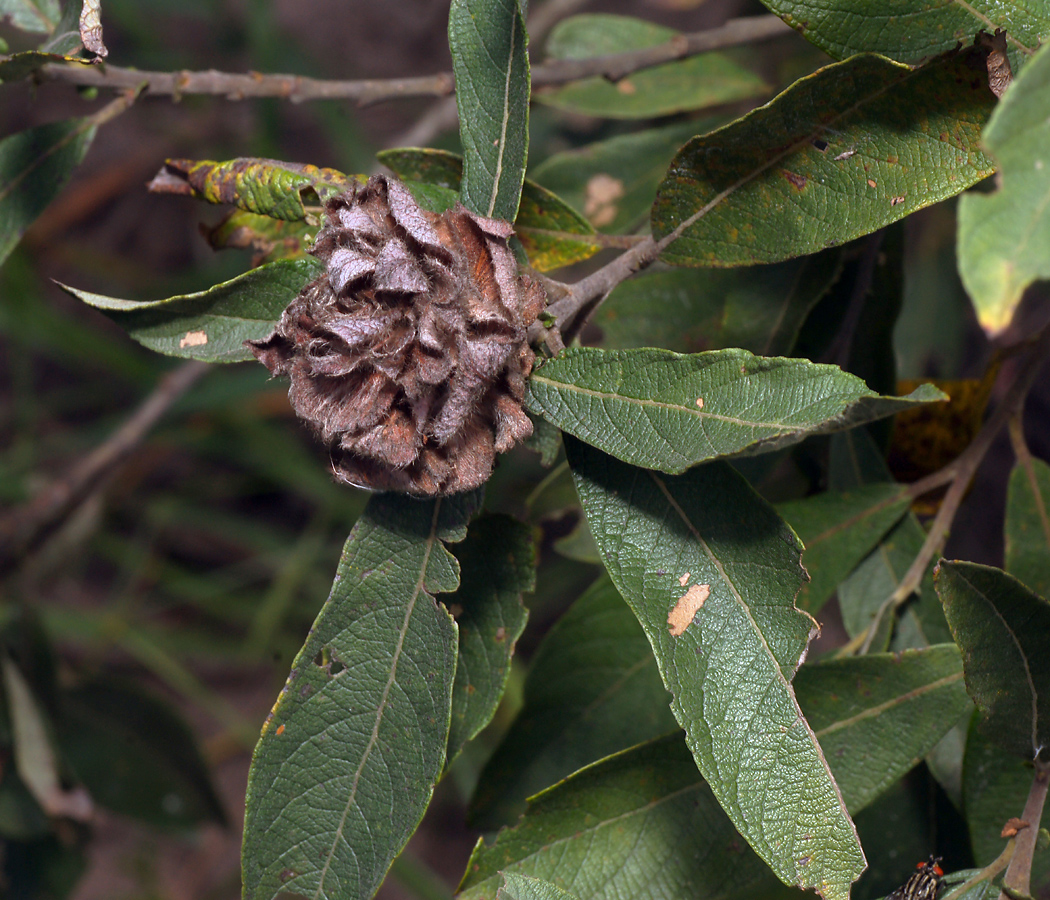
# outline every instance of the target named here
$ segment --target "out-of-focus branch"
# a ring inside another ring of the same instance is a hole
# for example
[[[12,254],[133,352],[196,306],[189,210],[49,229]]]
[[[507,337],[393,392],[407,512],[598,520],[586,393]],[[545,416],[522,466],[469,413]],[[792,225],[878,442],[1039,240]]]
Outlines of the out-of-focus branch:
[[[351,100],[361,105],[405,97],[444,97],[454,92],[454,79],[451,73],[396,79],[327,80],[287,74],[229,73],[212,70],[202,71],[159,72],[118,67],[104,64],[89,66],[73,63],[51,63],[38,70],[38,77],[89,87],[120,90],[142,86],[147,94],[178,96],[193,94],[222,96],[236,100],[258,97],[279,97],[295,102],[323,99]],[[708,31],[678,35],[662,44],[642,50],[585,59],[558,60],[535,66],[531,72],[534,86],[550,86],[592,76],[620,79],[635,71],[704,52],[766,40],[788,33],[792,30],[774,15],[731,20],[722,26]]]
[[[1031,869],[1040,829],[1041,818],[1050,782],[1050,767],[1046,762],[1035,759],[1035,773],[1028,798],[1021,818],[1026,825],[1015,836],[1016,848],[1003,880],[1003,890],[999,896],[999,900],[1010,900],[1010,897],[1017,894],[1026,895],[1030,893]]]
[[[894,591],[884,602],[867,628],[839,650],[838,655],[847,655],[854,652],[867,652],[884,616],[904,603],[918,588],[929,565],[943,548],[955,516],[975,474],[997,435],[1008,422],[1019,414],[1035,378],[1045,364],[1050,353],[1050,324],[1032,341],[1029,350],[996,410],[962,454],[942,469],[910,485],[909,493],[916,498],[948,483],[949,488],[930,527],[922,547]]]
[[[72,468],[66,476],[43,490],[26,504],[0,518],[0,575],[9,572],[59,528],[82,503],[103,485],[106,479],[126,460],[165,413],[209,368],[208,364],[191,360],[164,376],[150,395],[113,435]]]

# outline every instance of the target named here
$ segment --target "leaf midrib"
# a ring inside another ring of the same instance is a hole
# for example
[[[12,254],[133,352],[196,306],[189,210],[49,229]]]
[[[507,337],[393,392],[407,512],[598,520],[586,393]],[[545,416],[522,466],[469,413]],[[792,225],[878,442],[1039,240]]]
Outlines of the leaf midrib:
[[[331,846],[319,877],[318,885],[313,897],[317,900],[323,895],[325,878],[342,837],[348,815],[356,800],[356,792],[363,772],[371,753],[378,741],[378,733],[385,711],[390,692],[396,679],[397,668],[412,614],[419,596],[423,593],[426,573],[431,553],[437,540],[439,515],[442,504],[440,497],[435,503],[430,530],[426,542],[414,591],[407,605],[405,615],[398,635],[388,680],[378,704],[373,728],[357,769],[353,775],[349,796],[333,838]]]

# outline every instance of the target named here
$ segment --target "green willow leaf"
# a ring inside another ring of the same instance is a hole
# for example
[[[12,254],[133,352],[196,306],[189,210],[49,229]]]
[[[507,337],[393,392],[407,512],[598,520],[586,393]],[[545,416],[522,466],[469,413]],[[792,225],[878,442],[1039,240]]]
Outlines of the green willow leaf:
[[[464,150],[464,174],[461,195],[464,206],[480,215],[514,221],[518,208],[527,159],[529,126],[530,74],[525,27],[519,0],[452,0],[449,16],[449,41],[455,78],[461,140]]]
[[[689,139],[724,123],[725,117],[707,117],[616,137],[550,156],[530,173],[532,180],[553,192],[584,214],[594,227],[614,233],[634,228],[647,218],[657,188],[676,152]]]
[[[937,389],[925,384],[906,398],[879,397],[859,379],[833,366],[795,359],[757,357],[746,351],[734,349],[687,355],[652,349],[617,351],[583,348],[570,350],[534,369],[526,395],[526,406],[563,430],[627,462],[672,473],[717,457],[768,452],[798,442],[809,436],[840,430],[892,414],[911,405],[945,399]]]
[[[502,830],[492,846],[480,841],[470,859],[458,895],[463,900],[491,900],[496,894],[502,874],[520,874],[544,879],[584,900],[611,900],[643,894],[649,900],[720,900],[736,896],[760,896],[774,900],[804,896],[781,885],[756,855],[744,844],[698,772],[680,732],[628,750],[581,771],[530,801],[528,811],[518,826]]]
[[[531,663],[529,675],[525,685],[522,710],[482,772],[472,800],[470,818],[473,826],[488,830],[513,821],[524,808],[526,798],[564,778],[585,765],[677,728],[649,645],[635,617],[609,579],[603,576],[572,605],[545,637]]]
[[[575,900],[574,896],[547,881],[531,877],[508,873],[503,876],[501,885],[497,892],[497,897],[501,900]]]
[[[584,260],[597,253],[601,246],[594,237],[596,231],[582,216],[557,196],[529,180],[525,180],[514,225],[516,233],[529,258],[531,265],[540,271],[546,271]],[[405,148],[388,150],[378,153],[376,158],[407,182],[421,182],[452,190],[459,190],[462,182],[463,160],[457,155],[442,150]]]
[[[604,900],[630,895],[627,884],[646,884],[646,895],[660,900],[685,897],[802,896],[782,889],[754,853],[740,847],[735,830],[696,771],[678,732],[584,767],[590,760],[567,743],[565,765],[577,764],[581,771],[532,799],[520,824],[499,834],[494,843],[477,847],[464,877],[464,895],[472,900],[492,897],[500,870],[551,879],[585,900]],[[959,651],[952,645],[898,654],[882,654],[803,666],[795,678],[799,702],[809,720],[821,723],[816,733],[852,812],[863,807],[926,754],[962,709],[973,708],[963,687]],[[594,727],[611,727],[614,719],[643,714],[666,698],[650,655],[646,684],[656,687],[649,694],[623,691],[593,723]],[[562,694],[571,694],[572,684],[564,681]],[[640,631],[635,642],[648,647]],[[530,681],[543,675],[534,667]],[[896,738],[888,743],[881,736],[888,733]],[[871,765],[872,753],[877,754],[879,765]]]
[[[202,292],[154,301],[133,301],[99,295],[62,285],[63,290],[103,312],[126,330],[133,339],[155,351],[166,355],[215,362],[237,362],[253,359],[252,355],[242,344],[247,340],[261,340],[270,334],[283,311],[304,285],[322,271],[323,264],[311,256],[294,260],[281,260],[260,267]]]
[[[66,185],[75,169],[83,159],[96,134],[97,125],[91,118],[83,118],[48,124],[17,133],[0,140],[0,265],[7,258],[27,229]]]
[[[462,572],[460,589],[446,604],[453,610],[459,630],[459,647],[452,701],[452,709],[447,758],[450,762],[466,742],[476,736],[491,720],[503,695],[516,643],[526,625],[527,615],[521,595],[534,589],[536,564],[534,540],[528,527],[508,517],[491,515],[481,518],[472,526],[465,541],[457,547],[455,554]]]
[[[36,72],[44,66],[53,63],[91,66],[91,61],[87,59],[36,50],[19,52],[6,57],[0,57],[0,82],[8,83],[22,80]]]
[[[905,513],[911,501],[906,488],[894,483],[865,485],[849,492],[824,492],[804,499],[778,504],[777,513],[788,522],[804,544],[803,564],[810,576],[810,581],[802,587],[796,602],[800,608],[816,613],[844,579],[868,554]]]
[[[946,55],[916,70],[876,56],[857,56],[801,79],[769,103],[716,132],[692,140],[677,154],[660,188],[652,212],[653,234],[660,239],[682,226],[685,232],[663,253],[663,260],[677,265],[732,266],[771,262],[818,251],[862,236],[965,189],[993,172],[994,164],[980,151],[980,132],[996,101],[982,73],[982,52],[971,50]]]
[[[952,643],[921,649],[840,659],[801,667],[793,682],[801,706],[823,749],[850,813],[854,814],[869,804],[921,760],[973,706],[964,686],[960,652]]]
[[[183,830],[208,821],[227,825],[226,814],[211,782],[211,776],[188,723],[170,706],[133,683],[104,678],[87,679],[63,695],[63,715],[57,723],[62,754],[96,802],[123,815],[133,816],[156,827]]]
[[[712,52],[701,54],[634,72],[613,84],[603,77],[588,78],[551,90],[537,91],[536,99],[545,104],[574,113],[611,118],[644,119],[729,103],[769,93],[769,87],[761,78],[726,55]],[[643,49],[669,41],[680,32],[632,17],[607,14],[584,14],[565,19],[553,30],[546,46],[549,55],[557,59],[579,59]]]
[[[1050,465],[1029,455],[1014,466],[1009,479],[1005,524],[1006,570],[1040,596],[1050,599]]]
[[[963,791],[966,820],[975,862],[982,866],[991,864],[1003,851],[1004,841],[1002,835],[1003,823],[1024,809],[1032,784],[1034,772],[1029,760],[1004,758],[1000,745],[978,725],[979,715],[973,715],[967,734],[963,770]],[[1050,854],[1038,851],[1033,858],[1031,888],[1038,891],[1050,882]]]
[[[815,621],[793,604],[805,577],[799,541],[776,514],[727,464],[709,464],[672,478],[625,464],[567,437],[566,452],[589,523],[610,575],[647,634],[665,685],[673,696],[672,709],[703,776],[741,834],[784,883],[815,889],[828,900],[844,900],[866,864],[854,828],[816,739],[800,710],[790,683],[816,629]]]
[[[477,493],[425,502],[389,494],[374,496],[348,538],[329,598],[295,660],[287,682],[263,728],[249,774],[243,855],[244,898],[270,900],[284,892],[331,900],[371,899],[393,861],[418,825],[445,763],[456,655],[456,622],[432,595],[457,590],[460,566],[442,542],[461,540],[479,500]]]
[[[940,0],[882,0],[874,5],[864,0],[762,0],[763,4],[813,43],[836,59],[843,59],[854,54],[868,52],[879,53],[903,63],[917,63],[935,54],[949,51],[959,43],[971,42],[978,31],[992,32],[1000,28],[1006,30],[1008,43],[1014,48],[1024,47],[1034,49],[1050,32],[1050,11],[1043,3],[1003,3],[998,0],[969,0],[945,3]]]
[[[1050,603],[1001,570],[973,563],[941,561],[935,573],[935,583],[955,641],[962,650],[967,689],[980,710],[987,732],[1002,747],[1028,760],[1050,745],[1050,659],[1045,651],[1050,644]]]
[[[332,169],[260,158],[239,158],[223,162],[169,159],[148,186],[151,192],[192,196],[217,204],[231,204],[245,211],[284,220],[297,221],[305,218],[304,198],[309,205],[319,205],[330,197],[347,191],[356,183],[356,179]]]
[[[237,209],[232,211],[216,225],[204,233],[212,249],[249,249],[253,251],[252,266],[257,266],[280,259],[293,259],[303,257],[317,229],[304,221],[288,221]]]
[[[49,34],[55,30],[62,16],[62,11],[58,0],[0,0],[0,19],[9,18],[13,26],[28,32]]]
[[[1020,73],[993,113],[983,134],[984,149],[1000,164],[998,189],[991,193],[967,193],[960,199],[958,238],[959,272],[976,309],[979,321],[986,330],[997,333],[1008,325],[1025,289],[1036,280],[1050,278],[1050,154],[1050,121],[1045,114],[1050,105],[1050,48],[1043,47]],[[1050,34],[1050,13],[1048,9],[1046,33]]]

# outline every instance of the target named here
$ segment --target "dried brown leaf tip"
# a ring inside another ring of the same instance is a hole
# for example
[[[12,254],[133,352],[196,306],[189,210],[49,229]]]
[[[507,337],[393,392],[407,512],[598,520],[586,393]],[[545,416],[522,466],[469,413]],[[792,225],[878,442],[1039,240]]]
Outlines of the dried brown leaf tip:
[[[284,312],[274,332],[265,340],[247,342],[254,355],[275,375],[289,375],[291,405],[328,446],[336,479],[356,486],[431,496],[471,490],[488,480],[497,453],[504,452],[531,434],[533,426],[521,407],[526,381],[535,360],[525,332],[541,311],[545,297],[539,285],[520,275],[507,241],[513,230],[508,222],[480,217],[459,205],[439,215],[421,209],[401,182],[375,175],[367,183],[330,200],[312,252],[327,264],[327,272],[306,286]]]

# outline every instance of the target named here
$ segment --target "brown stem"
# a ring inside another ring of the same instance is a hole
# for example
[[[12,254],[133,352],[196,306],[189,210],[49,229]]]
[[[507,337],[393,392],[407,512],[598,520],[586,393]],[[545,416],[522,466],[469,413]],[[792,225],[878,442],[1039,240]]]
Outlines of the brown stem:
[[[1010,900],[1006,889],[1025,895],[1030,893],[1031,868],[1040,828],[1042,812],[1050,782],[1050,765],[1043,763],[1037,758],[1035,762],[1035,774],[1022,817],[1027,826],[1019,831],[1014,839],[1016,843],[1014,854],[1003,880],[1004,891],[999,895],[999,900]]]
[[[214,70],[202,71],[161,72],[131,69],[108,65],[87,66],[76,63],[50,63],[38,70],[38,77],[84,86],[121,90],[144,85],[147,94],[177,96],[193,94],[222,96],[234,100],[258,97],[280,97],[296,102],[323,99],[351,100],[361,105],[400,98],[421,96],[444,97],[454,93],[454,79],[451,73],[396,79],[327,80],[287,74],[229,73]],[[638,70],[701,53],[766,40],[788,33],[792,30],[774,15],[733,19],[720,27],[709,31],[678,35],[663,44],[637,51],[579,60],[558,60],[536,66],[532,70],[533,86],[549,86],[594,76],[620,79]]]
[[[910,486],[916,497],[946,483],[950,485],[921,549],[894,591],[882,605],[868,628],[839,650],[840,655],[858,651],[867,652],[878,630],[882,617],[903,604],[919,586],[928,566],[943,547],[956,514],[972,479],[1000,430],[1022,410],[1028,392],[1050,349],[1050,325],[1033,340],[1029,352],[995,412],[962,454],[938,472]]]
[[[102,486],[104,482],[130,455],[164,414],[210,367],[200,361],[188,361],[164,376],[151,394],[114,434],[77,464],[65,477],[46,488],[22,507],[0,518],[0,575],[9,572],[59,528],[83,502]]]

